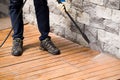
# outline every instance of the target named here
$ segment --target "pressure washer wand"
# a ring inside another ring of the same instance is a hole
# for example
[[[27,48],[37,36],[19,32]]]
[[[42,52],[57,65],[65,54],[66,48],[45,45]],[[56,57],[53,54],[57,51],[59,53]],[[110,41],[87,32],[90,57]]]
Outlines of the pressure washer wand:
[[[79,30],[83,37],[87,42],[87,43],[91,43],[90,42],[88,38],[81,30],[77,24],[72,17],[68,12],[66,9],[65,5],[61,2],[63,1],[57,0],[59,4],[62,4],[64,8],[65,12],[74,24],[78,30]]]
[[[16,18],[14,24],[13,22],[13,26],[8,34],[0,46],[0,49],[2,47],[10,35],[13,30],[13,27],[15,27],[18,19],[20,15],[25,4],[27,0],[26,0],[22,3],[24,4],[22,5],[18,14]]]

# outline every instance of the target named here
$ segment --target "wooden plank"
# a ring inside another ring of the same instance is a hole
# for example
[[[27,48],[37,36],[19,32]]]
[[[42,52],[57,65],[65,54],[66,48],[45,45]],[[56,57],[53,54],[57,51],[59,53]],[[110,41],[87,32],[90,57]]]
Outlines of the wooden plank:
[[[34,40],[36,39],[32,38],[33,36],[29,37],[31,36],[27,37],[24,39],[24,45],[33,44],[34,43],[38,42],[37,45],[38,43],[39,45],[39,40]],[[60,38],[54,38],[53,36],[53,42],[54,40],[56,44],[58,42],[59,43],[60,41],[60,44],[62,40],[62,44],[68,43],[68,42],[68,41],[62,38],[63,39],[57,40]],[[7,47],[11,47],[12,43],[12,41],[8,42],[7,40],[6,45],[7,43]],[[5,47],[4,45],[0,50],[0,51],[3,50]],[[38,35],[37,33],[34,37],[37,37]],[[69,43],[73,43],[71,42],[69,42]],[[11,45],[8,45],[9,44]],[[33,45],[31,45],[31,46],[32,46]],[[2,49],[2,48],[3,48],[3,49]]]
[[[45,71],[45,69],[52,68],[56,66],[59,66],[59,68],[62,63],[62,67],[64,65],[63,62],[58,59],[53,59],[51,60],[47,59],[44,61],[40,59],[38,60],[36,60],[29,62],[24,63],[20,64],[11,66],[13,67],[10,66],[6,68],[3,68],[2,72],[1,70],[0,73],[1,71],[2,75],[5,75],[1,77],[3,78],[4,76],[4,78],[8,76],[12,76],[10,75],[14,76],[18,76],[29,73],[34,72],[40,70],[38,71],[42,70],[40,71]],[[17,73],[15,75],[10,73],[14,73],[12,72]],[[8,68],[9,72],[6,71]],[[32,62],[33,65],[31,65]]]
[[[99,52],[95,51],[90,49],[74,43],[70,41],[55,35],[55,34],[50,33],[50,36],[52,36],[52,40],[61,51],[61,53],[63,54],[54,56],[45,51],[39,50],[39,43],[40,43],[38,38],[39,36],[40,35],[38,30],[34,27],[30,25],[26,25],[28,26],[25,26],[25,32],[24,37],[25,35],[24,44],[24,50],[25,48],[24,54],[20,57],[15,57],[10,55],[12,43],[12,39],[10,36],[6,43],[1,49],[0,47],[0,80],[79,80],[83,79],[96,80],[100,79],[107,80],[117,79],[120,77],[118,76],[120,73],[120,61],[117,59],[111,56],[104,54],[99,54]],[[0,33],[0,43],[4,37],[9,31],[9,29],[5,30],[1,30]],[[33,37],[34,35],[34,39]]]
[[[67,75],[65,75],[51,80],[79,80],[84,79],[84,76],[88,76],[86,75],[91,76],[88,74],[101,70],[106,69],[113,66],[118,66],[120,63],[119,61],[114,62],[113,60],[113,62],[115,63],[111,64],[112,62],[108,60],[103,63],[105,64],[98,64],[94,63],[90,62],[92,63],[88,62],[82,63],[83,64],[80,68],[79,66],[79,71],[78,72]],[[76,68],[78,68],[77,65]],[[104,61],[104,60],[103,59],[103,61]],[[81,62],[80,63],[81,65]],[[106,66],[106,64],[107,64],[107,65]],[[86,67],[86,68],[85,69],[85,67]],[[96,80],[97,80],[97,79],[96,78]]]
[[[106,73],[99,75],[98,76],[86,79],[87,80],[102,80],[102,78],[114,76],[117,74],[119,74],[120,76],[120,69],[118,70],[113,70],[112,72],[112,70]]]
[[[100,80],[120,80],[120,74],[116,74],[118,75],[114,75],[110,77],[107,77]]]
[[[25,79],[28,78],[26,79],[30,78],[29,79],[34,76],[37,76],[35,77],[40,80],[44,79],[42,80],[47,80],[54,77],[60,76],[71,73],[78,71],[77,69],[68,65],[69,66],[66,66],[62,68],[58,68],[51,71],[43,72],[41,74],[41,71],[34,72],[27,75],[26,74],[21,77],[22,76],[18,76],[17,78],[21,79]]]
[[[25,41],[24,44],[24,51],[29,50],[29,51],[35,47],[36,48],[37,47],[38,49],[39,45],[39,41],[35,41],[34,39],[30,39],[30,41]],[[55,42],[58,47],[60,47],[70,45],[73,43],[64,41],[61,42],[60,40],[56,40],[59,42]],[[11,52],[10,48],[11,50],[11,45],[10,47],[4,48],[0,50],[0,55],[2,55],[6,53],[10,53]],[[5,50],[8,49],[10,50]],[[60,44],[59,45],[59,43],[60,43]],[[61,43],[62,43],[62,44],[61,45]]]
[[[1,63],[0,63],[1,64],[0,67],[5,67],[5,66],[8,66],[13,64],[21,63],[21,62],[28,61],[30,60],[31,61],[32,59],[37,59],[37,58],[40,58],[44,56],[44,54],[49,53],[45,51],[45,52],[41,51],[40,50],[38,51],[38,50],[35,50],[35,52],[33,51],[32,52],[27,52],[31,54],[26,56],[26,55],[24,55],[22,57],[7,56],[0,58]],[[73,50],[73,51],[68,53],[68,51],[64,51],[63,49],[62,53],[64,53],[64,54],[62,54],[59,57],[61,56],[67,55],[72,53],[72,54],[76,52],[79,52],[85,49],[84,48],[83,49],[81,48],[81,49],[77,49],[78,47],[73,47],[71,50]],[[34,53],[37,53],[37,54],[34,54]],[[49,56],[49,55],[46,55]],[[53,56],[50,56],[53,57]],[[63,48],[64,49],[64,48]],[[68,50],[69,50],[69,49]],[[77,49],[77,50],[76,49]],[[66,54],[67,53],[67,54]]]
[[[107,68],[96,71],[93,72],[82,76],[82,79],[87,79],[94,80],[98,80],[102,78],[103,76],[103,78],[107,76],[111,77],[109,76],[113,75],[118,74],[120,73],[119,70],[120,72],[120,67],[117,66],[120,65],[120,64],[116,65],[116,64],[113,66],[111,66]],[[113,71],[119,71],[117,73]],[[114,72],[114,73],[113,74],[113,72]]]
[[[52,56],[50,57],[45,57],[46,60],[46,58],[51,59],[56,59],[56,58]],[[61,56],[62,57],[67,56],[69,55],[65,55]],[[46,53],[46,55],[47,55],[47,54]],[[59,57],[60,58],[60,55]],[[38,60],[39,60],[39,59],[38,58]],[[44,60],[43,59],[43,61],[44,61]],[[9,67],[9,66],[8,65],[8,67]],[[58,57],[57,57],[57,58],[58,58]]]
[[[93,58],[95,56],[99,53],[97,52],[95,52],[91,50],[85,50],[87,51],[79,52],[77,53],[79,54],[74,54],[74,56],[69,55],[64,57],[63,56],[63,60],[69,63],[75,65],[73,64],[77,64],[85,61],[85,62],[90,60],[92,56]],[[82,60],[81,61],[81,59],[82,59]]]

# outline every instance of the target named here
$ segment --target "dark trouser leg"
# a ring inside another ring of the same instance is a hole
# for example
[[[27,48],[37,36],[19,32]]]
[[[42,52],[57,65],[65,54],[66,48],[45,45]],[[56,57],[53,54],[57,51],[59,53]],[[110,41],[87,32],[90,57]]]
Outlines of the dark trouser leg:
[[[49,9],[47,5],[47,0],[34,0],[35,9],[36,13],[37,21],[39,30],[41,33],[40,40],[43,40],[48,37],[49,31],[50,31],[49,20]]]
[[[23,38],[23,20],[22,11],[16,23],[16,25],[14,25],[16,18],[18,14],[23,3],[23,0],[10,0],[10,6],[9,7],[11,20],[14,32],[13,37],[13,39],[18,38],[24,39]]]

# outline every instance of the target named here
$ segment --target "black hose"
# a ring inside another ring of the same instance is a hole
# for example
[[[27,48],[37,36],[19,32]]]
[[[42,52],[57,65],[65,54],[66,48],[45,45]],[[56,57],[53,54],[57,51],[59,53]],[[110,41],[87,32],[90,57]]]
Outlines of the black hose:
[[[65,5],[63,3],[63,5],[65,12],[74,24],[77,29],[79,30],[83,37],[87,42],[87,43],[91,43],[90,42],[88,38],[81,30],[77,24],[72,17],[68,12],[66,9]],[[62,4],[62,3],[61,2],[61,4]]]
[[[8,34],[5,38],[3,42],[1,43],[0,48],[2,47],[10,35],[13,30],[13,27],[16,26],[17,21],[20,15],[25,4],[27,0],[25,0],[23,3],[17,16],[14,23],[13,22],[13,26]]]

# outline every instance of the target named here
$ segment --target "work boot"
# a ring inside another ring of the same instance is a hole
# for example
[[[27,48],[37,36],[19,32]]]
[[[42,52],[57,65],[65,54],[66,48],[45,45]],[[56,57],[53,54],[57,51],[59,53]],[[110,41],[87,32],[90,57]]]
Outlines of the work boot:
[[[54,55],[56,55],[60,54],[60,50],[55,46],[51,40],[51,38],[49,37],[44,40],[42,40],[40,46],[42,50],[45,50]]]
[[[19,38],[15,38],[13,41],[13,43],[12,52],[11,52],[13,56],[21,56],[23,52],[23,41]]]

